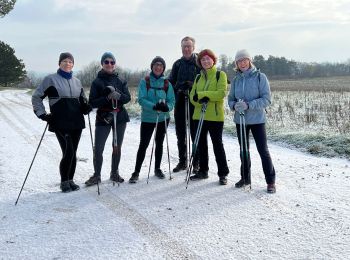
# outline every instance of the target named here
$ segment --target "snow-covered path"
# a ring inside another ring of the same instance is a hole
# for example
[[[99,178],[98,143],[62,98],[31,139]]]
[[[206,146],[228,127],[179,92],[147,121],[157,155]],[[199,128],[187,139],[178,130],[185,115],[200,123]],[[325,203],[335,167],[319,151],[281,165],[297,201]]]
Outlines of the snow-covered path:
[[[131,185],[126,182],[118,186],[109,182],[111,139],[105,149],[105,160],[102,172],[103,183],[100,187],[101,195],[97,195],[96,187],[84,187],[83,182],[93,173],[91,144],[88,128],[84,129],[78,152],[79,159],[75,179],[81,186],[81,190],[66,194],[60,193],[58,167],[61,151],[53,133],[46,133],[18,204],[14,204],[45,126],[32,112],[29,95],[19,90],[0,90],[0,136],[1,140],[0,159],[0,259],[350,259],[350,162],[346,160],[319,158],[270,144],[270,149],[277,175],[277,193],[272,195],[265,192],[266,186],[262,172],[260,160],[253,143],[252,148],[252,191],[232,187],[239,177],[239,151],[237,140],[229,136],[224,136],[224,144],[230,167],[229,186],[218,186],[215,160],[210,146],[210,179],[190,183],[186,191],[184,182],[185,172],[173,174],[174,180],[160,180],[151,175],[148,185],[146,181],[150,150],[149,148],[142,170],[139,183]],[[123,145],[120,169],[121,175],[127,180],[133,171],[139,139],[139,122],[134,120],[128,124]],[[173,126],[168,130],[172,169],[176,163],[176,139]],[[162,169],[167,172],[167,160],[164,154]]]

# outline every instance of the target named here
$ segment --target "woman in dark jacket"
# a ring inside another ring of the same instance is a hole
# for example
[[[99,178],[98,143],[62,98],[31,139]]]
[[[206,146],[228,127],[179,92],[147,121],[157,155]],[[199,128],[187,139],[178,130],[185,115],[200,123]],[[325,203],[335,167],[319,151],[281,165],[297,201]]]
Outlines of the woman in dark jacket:
[[[111,181],[123,183],[124,179],[119,174],[118,168],[121,156],[121,149],[127,122],[130,122],[129,117],[124,105],[131,100],[130,94],[126,82],[121,80],[115,72],[116,67],[114,54],[107,52],[102,55],[101,60],[102,69],[98,73],[97,77],[93,82],[90,91],[89,98],[89,102],[92,107],[97,109],[95,127],[94,167],[94,175],[89,178],[85,183],[88,186],[94,185],[101,181],[101,171],[103,160],[103,153],[106,141],[111,130],[114,130],[113,113],[117,113],[116,128],[116,132],[117,146],[113,148],[110,177]]]
[[[76,153],[82,131],[85,127],[85,123],[83,114],[87,114],[92,110],[88,104],[80,81],[72,75],[72,69],[74,65],[74,57],[69,53],[61,53],[59,59],[59,68],[56,73],[46,76],[43,81],[34,92],[32,96],[32,103],[35,114],[41,119],[45,121],[49,124],[49,130],[55,133],[61,147],[63,155],[60,164],[60,168],[61,182],[60,187],[63,192],[68,192],[78,190],[79,186],[74,183],[73,179],[76,167]],[[42,100],[47,96],[49,100],[50,112],[52,113],[47,114]]]

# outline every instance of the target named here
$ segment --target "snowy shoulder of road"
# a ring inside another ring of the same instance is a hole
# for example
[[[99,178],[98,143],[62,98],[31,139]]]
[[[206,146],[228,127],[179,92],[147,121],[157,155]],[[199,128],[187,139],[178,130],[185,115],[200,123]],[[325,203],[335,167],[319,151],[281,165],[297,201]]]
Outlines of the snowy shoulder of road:
[[[209,160],[210,170],[208,179],[189,183],[188,189],[185,188],[185,171],[173,175],[173,180],[156,178],[153,173],[153,165],[148,185],[146,181],[150,155],[150,144],[140,175],[140,181],[132,186],[127,181],[134,169],[139,139],[139,122],[135,120],[128,124],[122,149],[120,172],[126,181],[118,186],[109,181],[112,145],[112,139],[108,139],[104,153],[102,173],[101,195],[97,194],[96,186],[87,188],[83,184],[93,172],[91,143],[87,117],[86,122],[87,127],[83,132],[78,151],[78,159],[75,180],[82,188],[78,191],[65,194],[60,192],[58,166],[62,155],[54,133],[47,132],[39,149],[18,204],[14,205],[45,126],[33,113],[29,95],[22,90],[0,90],[0,136],[1,140],[0,159],[0,259],[350,259],[350,164],[348,160],[316,157],[271,144],[269,145],[277,176],[277,194],[267,194],[259,156],[253,143],[251,144],[252,170],[252,190],[236,189],[233,184],[239,179],[239,149],[237,139],[230,136],[224,136],[224,144],[230,169],[228,186],[219,186],[214,155],[210,146]],[[172,169],[177,163],[176,138],[173,125],[169,129],[170,164]],[[162,168],[168,175],[168,163],[165,144]],[[94,112],[89,116],[94,119]]]

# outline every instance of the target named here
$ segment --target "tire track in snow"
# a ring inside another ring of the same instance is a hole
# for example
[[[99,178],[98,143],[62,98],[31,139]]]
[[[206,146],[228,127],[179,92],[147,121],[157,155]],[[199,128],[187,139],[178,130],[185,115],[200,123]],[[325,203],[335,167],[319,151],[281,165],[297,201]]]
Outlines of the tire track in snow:
[[[140,234],[147,239],[147,241],[153,245],[156,250],[166,259],[200,259],[200,257],[180,243],[180,242],[174,239],[158,228],[143,216],[121,199],[109,189],[107,185],[104,185],[104,190],[108,191],[99,196],[96,193],[95,189],[87,190],[90,195],[105,206],[116,214],[124,219]]]

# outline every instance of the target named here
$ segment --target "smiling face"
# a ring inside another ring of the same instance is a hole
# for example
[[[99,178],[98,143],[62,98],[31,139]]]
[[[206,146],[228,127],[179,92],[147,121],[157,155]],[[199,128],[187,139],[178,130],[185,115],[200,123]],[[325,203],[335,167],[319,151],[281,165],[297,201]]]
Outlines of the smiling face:
[[[206,55],[204,55],[200,60],[201,64],[203,68],[203,69],[207,70],[213,67],[214,63],[214,61],[210,56]]]
[[[62,60],[59,65],[59,68],[64,71],[68,73],[72,71],[74,64],[74,63],[71,59],[67,58],[63,60]]]
[[[102,69],[106,72],[110,74],[112,74],[114,71],[116,67],[115,62],[113,59],[108,58],[104,60],[102,65]]]
[[[187,59],[191,58],[192,54],[194,50],[194,45],[192,41],[190,40],[184,40],[186,41],[182,41],[181,45],[183,57]]]
[[[162,63],[160,62],[155,62],[152,67],[152,71],[157,77],[162,75],[163,71],[164,71],[164,67]]]
[[[248,58],[244,58],[242,59],[241,59],[237,61],[237,65],[240,71],[244,72],[244,71],[248,70],[251,66],[250,61]]]

